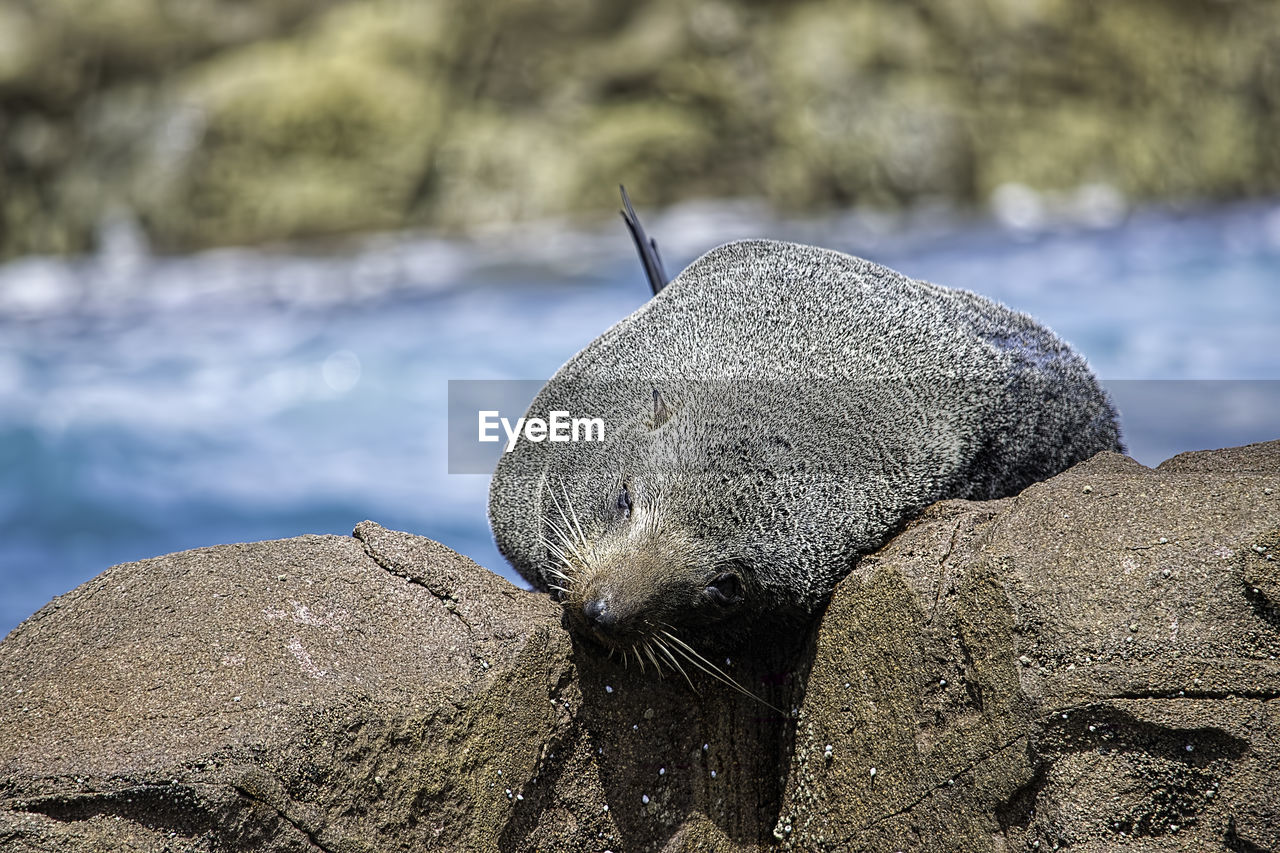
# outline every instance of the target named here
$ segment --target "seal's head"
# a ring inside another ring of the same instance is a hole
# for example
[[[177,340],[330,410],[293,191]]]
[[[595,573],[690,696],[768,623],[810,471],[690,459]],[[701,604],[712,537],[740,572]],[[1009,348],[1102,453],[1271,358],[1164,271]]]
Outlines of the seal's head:
[[[742,384],[666,381],[662,394],[638,382],[574,387],[570,395],[588,411],[608,414],[606,440],[599,443],[521,445],[503,458],[491,487],[490,510],[498,545],[528,579],[563,603],[565,624],[576,635],[631,659],[676,669],[674,659],[729,649],[770,622],[784,621],[812,609],[833,583],[813,573],[841,574],[848,569],[843,548],[814,543],[804,529],[819,527],[806,503],[823,497],[822,489],[809,488],[804,451],[787,438],[784,422],[770,415],[765,394],[748,404]],[[744,423],[744,404],[757,415]],[[555,403],[536,401],[533,412]]]
[[[566,489],[562,497],[550,489],[551,512],[543,517],[548,558],[544,571],[553,594],[564,604],[566,622],[573,632],[637,659],[666,664],[672,645],[717,634],[733,633],[733,619],[749,605],[754,586],[747,566],[683,521],[686,515],[678,482],[639,469],[609,490],[610,501],[599,501],[582,520]]]

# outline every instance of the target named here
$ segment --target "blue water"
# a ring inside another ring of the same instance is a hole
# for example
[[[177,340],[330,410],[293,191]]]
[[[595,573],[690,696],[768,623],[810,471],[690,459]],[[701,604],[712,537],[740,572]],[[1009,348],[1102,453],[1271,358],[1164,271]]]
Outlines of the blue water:
[[[446,474],[445,419],[447,379],[545,378],[580,347],[645,301],[648,290],[620,222],[590,231],[541,226],[459,243],[412,235],[379,238],[318,253],[236,250],[172,258],[152,258],[127,222],[107,227],[100,254],[77,260],[27,258],[0,267],[0,635],[39,607],[112,564],[197,546],[319,532],[347,534],[362,518],[432,537],[511,577],[489,538],[484,509],[487,477]],[[1106,224],[968,222],[924,211],[897,219],[856,214],[810,222],[781,222],[748,205],[691,205],[647,218],[672,271],[726,238],[767,236],[800,239],[870,257],[919,278],[974,290],[1037,316],[1077,346],[1106,380],[1220,380],[1200,383],[1112,381],[1132,454],[1151,465],[1176,452],[1280,437],[1280,384],[1247,380],[1280,379],[1280,204],[1256,203],[1179,212],[1146,211]]]

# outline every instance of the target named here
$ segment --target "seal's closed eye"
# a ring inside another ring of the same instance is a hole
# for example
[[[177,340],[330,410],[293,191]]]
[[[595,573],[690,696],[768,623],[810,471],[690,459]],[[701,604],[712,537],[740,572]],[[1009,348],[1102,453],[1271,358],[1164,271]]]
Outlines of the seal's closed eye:
[[[724,572],[714,577],[704,590],[705,595],[716,604],[725,607],[736,605],[743,600],[743,592],[740,579],[734,574],[730,572]]]
[[[624,520],[629,519],[632,511],[632,501],[628,486],[624,483],[617,499],[617,508],[622,515]]]

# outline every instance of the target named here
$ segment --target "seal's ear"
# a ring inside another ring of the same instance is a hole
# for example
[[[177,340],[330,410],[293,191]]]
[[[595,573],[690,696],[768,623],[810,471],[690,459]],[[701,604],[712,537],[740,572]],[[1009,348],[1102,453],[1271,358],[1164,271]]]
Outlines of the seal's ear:
[[[672,412],[656,388],[652,391],[654,410],[653,409],[652,429],[656,430],[664,424],[670,419]]]

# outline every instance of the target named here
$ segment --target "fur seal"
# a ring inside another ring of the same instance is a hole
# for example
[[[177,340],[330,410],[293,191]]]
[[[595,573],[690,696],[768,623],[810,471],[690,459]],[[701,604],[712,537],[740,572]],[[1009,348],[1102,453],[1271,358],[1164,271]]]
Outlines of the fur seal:
[[[527,416],[545,418],[556,409],[605,419],[603,443],[519,443],[501,458],[491,481],[488,512],[497,546],[527,580],[563,602],[567,628],[626,656],[671,668],[805,618],[823,606],[837,582],[928,505],[945,498],[991,499],[1011,495],[1103,450],[1122,450],[1115,409],[1080,355],[1032,318],[972,293],[918,281],[870,261],[812,246],[761,239],[721,245],[694,261],[664,288],[645,263],[656,295],[561,366],[533,401]]]

